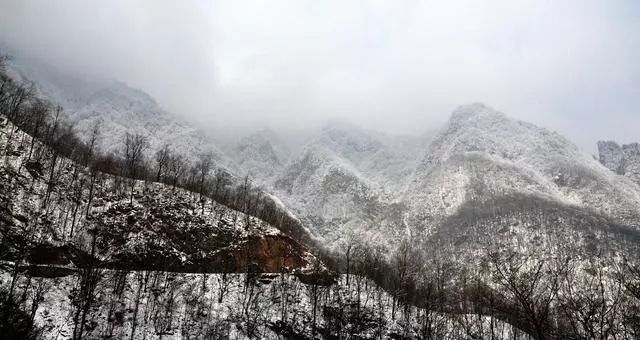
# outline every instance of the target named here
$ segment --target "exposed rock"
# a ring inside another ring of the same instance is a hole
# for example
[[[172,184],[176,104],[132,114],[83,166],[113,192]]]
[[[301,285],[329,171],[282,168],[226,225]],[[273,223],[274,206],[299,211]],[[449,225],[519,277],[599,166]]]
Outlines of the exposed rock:
[[[30,161],[26,163],[25,167],[31,176],[35,178],[40,178],[43,174],[43,167],[42,163],[35,161]]]
[[[598,143],[599,159],[601,164],[618,174],[623,175],[640,184],[640,144],[636,143],[626,144],[621,146],[613,141],[600,141]]]
[[[612,141],[598,141],[599,162],[612,171],[619,173],[620,168],[624,157],[624,154],[621,147],[616,142]]]

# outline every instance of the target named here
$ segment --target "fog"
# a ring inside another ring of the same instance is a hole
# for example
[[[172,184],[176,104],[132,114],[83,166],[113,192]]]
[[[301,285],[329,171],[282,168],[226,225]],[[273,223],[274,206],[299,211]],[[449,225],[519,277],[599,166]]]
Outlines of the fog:
[[[171,1],[1,0],[0,5],[0,42],[71,72],[115,78],[149,92],[165,109],[209,127],[296,129],[318,126],[336,119],[387,132],[416,134],[440,125],[457,105],[481,101],[512,116],[559,131],[587,149],[598,139],[616,139],[622,142],[640,140],[640,7],[636,1],[415,1],[303,1]]]

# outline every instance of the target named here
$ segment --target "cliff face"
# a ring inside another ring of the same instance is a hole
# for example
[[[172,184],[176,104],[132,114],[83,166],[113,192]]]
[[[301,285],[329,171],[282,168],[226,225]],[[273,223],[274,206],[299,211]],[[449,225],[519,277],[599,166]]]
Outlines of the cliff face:
[[[609,169],[620,175],[626,176],[635,182],[640,184],[640,144],[637,143],[625,144],[621,146],[613,141],[600,141],[598,143],[599,159],[602,164]]]
[[[624,154],[620,145],[613,141],[598,141],[599,162],[612,171],[618,173],[623,159],[624,158]]]

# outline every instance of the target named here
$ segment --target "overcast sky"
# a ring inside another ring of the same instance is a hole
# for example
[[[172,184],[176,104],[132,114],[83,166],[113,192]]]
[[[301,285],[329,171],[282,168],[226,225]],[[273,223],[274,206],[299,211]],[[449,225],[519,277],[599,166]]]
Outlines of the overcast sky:
[[[510,1],[337,0],[203,1],[116,0],[104,1],[70,0],[1,0],[0,5],[0,41],[65,69],[112,77],[149,92],[168,110],[210,124],[236,126],[245,120],[275,128],[315,126],[337,117],[363,126],[389,132],[419,133],[442,123],[457,105],[481,101],[512,116],[545,126],[565,134],[584,147],[598,139],[615,138],[624,142],[640,139],[640,6],[638,1]]]

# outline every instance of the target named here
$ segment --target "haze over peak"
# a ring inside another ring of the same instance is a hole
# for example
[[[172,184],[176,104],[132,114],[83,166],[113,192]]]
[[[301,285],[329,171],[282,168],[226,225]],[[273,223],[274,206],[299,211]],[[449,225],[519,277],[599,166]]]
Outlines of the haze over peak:
[[[523,4],[484,2],[380,2],[364,3],[284,1],[276,5],[250,0],[246,2],[182,2],[178,4],[154,1],[132,2],[120,0],[90,4],[77,0],[57,2],[8,0],[0,4],[0,41],[24,53],[75,73],[107,75],[150,93],[167,110],[201,123],[202,127],[214,129],[224,120],[226,129],[240,130],[268,126],[281,130],[319,128],[329,119],[341,118],[363,127],[393,133],[419,134],[442,124],[453,107],[474,100],[485,101],[519,119],[559,131],[586,150],[591,150],[599,139],[637,140],[636,128],[640,123],[639,82],[640,8],[634,1],[610,2],[595,1],[541,2],[531,0]]]
[[[640,149],[637,127],[640,123],[640,6],[633,0],[500,1],[490,0],[415,1],[263,0],[129,0],[93,1],[0,0],[0,263],[0,337],[47,340],[112,338],[149,339],[390,339],[491,340],[629,339],[638,337],[640,306]],[[598,139],[598,157],[586,153]]]
[[[462,105],[458,106],[451,114],[450,121],[461,121],[476,117],[489,117],[504,118],[505,116],[503,113],[499,112],[483,103],[476,102],[470,104]]]

